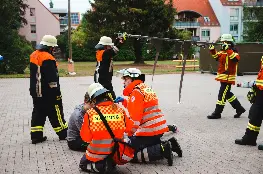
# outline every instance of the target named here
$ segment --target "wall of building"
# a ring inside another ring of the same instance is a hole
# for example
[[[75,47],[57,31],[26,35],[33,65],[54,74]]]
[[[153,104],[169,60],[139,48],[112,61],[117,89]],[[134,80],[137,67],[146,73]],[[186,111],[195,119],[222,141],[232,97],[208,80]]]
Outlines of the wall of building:
[[[27,40],[32,41],[36,41],[36,44],[40,42],[43,36],[48,34],[56,36],[60,34],[60,24],[58,19],[38,0],[27,0],[27,3],[29,6],[26,11],[26,15],[25,16],[28,22],[28,24],[20,29],[19,34],[25,36]],[[30,16],[30,8],[35,8],[35,11],[34,16]],[[32,29],[31,25],[35,25],[36,32],[35,33],[31,33],[31,29]]]
[[[200,40],[203,41],[215,42],[220,36],[221,34],[221,27],[219,26],[217,27],[201,27],[200,30],[199,37],[200,35]],[[203,36],[202,32],[206,32],[209,31],[209,36]]]
[[[210,3],[219,21],[221,26],[221,30],[220,34],[228,33],[232,34],[237,40],[235,41],[240,41],[242,40],[243,26],[242,20],[243,14],[243,7],[241,6],[224,6],[222,5],[220,0],[209,0]],[[232,8],[236,8],[239,9],[238,18],[238,20],[236,21],[231,21],[230,14],[230,12]],[[230,24],[238,24],[238,33],[236,34],[233,32],[231,33],[230,28]]]

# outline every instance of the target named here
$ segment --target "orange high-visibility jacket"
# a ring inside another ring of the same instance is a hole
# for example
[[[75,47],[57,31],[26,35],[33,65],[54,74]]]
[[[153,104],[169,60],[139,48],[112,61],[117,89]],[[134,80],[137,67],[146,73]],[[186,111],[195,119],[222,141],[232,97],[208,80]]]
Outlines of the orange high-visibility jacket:
[[[80,133],[82,140],[88,143],[90,143],[87,148],[86,154],[86,158],[91,161],[96,162],[104,159],[111,154],[113,150],[114,142],[106,128],[98,113],[92,108],[85,113],[83,123]],[[125,138],[124,135],[125,132],[129,133],[133,125],[133,121],[127,118],[125,111],[121,108],[117,106],[117,109],[113,109],[112,106],[113,102],[109,101],[99,103],[97,107],[105,117],[116,138],[121,139]],[[134,153],[134,152],[120,152],[123,153],[127,153],[124,155],[132,158]]]
[[[60,89],[59,78],[58,74],[57,63],[55,59],[50,53],[43,51],[35,50],[30,56],[30,94],[32,97],[36,97],[49,96],[53,94],[52,92],[55,89],[51,89],[49,85],[54,84],[58,85],[57,89]]]
[[[234,85],[235,83],[236,76],[237,72],[238,62],[240,59],[240,58],[239,54],[231,49],[230,49],[226,51],[219,51],[218,53],[215,49],[210,51],[212,55],[212,57],[216,59],[219,63],[218,67],[218,71],[217,75],[215,79],[218,81],[222,82],[226,82]]]
[[[125,88],[123,92],[124,96],[128,96],[128,100],[124,100],[123,104],[127,109],[129,113],[131,118],[136,126],[133,127],[132,132],[133,130],[135,136],[153,136],[162,134],[169,131],[167,125],[166,126],[166,121],[162,112],[158,105],[158,99],[156,94],[151,88],[147,86],[140,80],[135,80]]]
[[[263,58],[262,56],[261,63],[261,68],[258,74],[258,76],[256,82],[256,86],[261,90],[263,90]]]

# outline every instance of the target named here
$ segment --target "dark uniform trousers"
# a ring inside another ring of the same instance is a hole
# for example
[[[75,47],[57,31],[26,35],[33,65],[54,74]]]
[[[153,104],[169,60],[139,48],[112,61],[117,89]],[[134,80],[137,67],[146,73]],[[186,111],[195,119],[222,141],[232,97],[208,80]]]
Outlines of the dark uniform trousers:
[[[46,116],[48,116],[50,122],[54,130],[59,137],[61,139],[65,139],[67,136],[67,130],[68,126],[64,118],[63,108],[62,103],[62,99],[61,95],[51,95],[48,97],[34,97],[33,100],[33,109],[31,123],[31,140],[36,139],[41,139],[43,136],[44,125],[46,120]]]
[[[242,138],[245,139],[246,139],[251,142],[256,142],[258,134],[259,134],[260,128],[262,123],[263,115],[263,91],[258,89],[256,91],[256,97],[255,101],[252,105],[249,111],[249,120],[244,137]]]
[[[107,89],[111,92],[113,100],[114,99],[116,99],[116,95],[113,89],[112,80],[112,75],[113,75],[110,71],[109,74],[105,76],[101,75],[97,72],[95,72],[94,77],[95,84],[96,83],[100,83],[103,87]]]
[[[242,110],[243,108],[240,103],[236,97],[231,91],[231,84],[223,82],[221,82],[221,86],[219,91],[218,98],[216,105],[215,114],[221,114],[223,111],[226,101],[226,100],[230,103],[232,107],[238,111]]]

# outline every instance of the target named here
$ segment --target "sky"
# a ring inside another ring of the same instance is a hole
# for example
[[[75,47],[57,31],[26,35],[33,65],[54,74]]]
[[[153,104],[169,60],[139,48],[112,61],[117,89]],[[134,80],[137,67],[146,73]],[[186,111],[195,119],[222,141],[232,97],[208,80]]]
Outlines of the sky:
[[[71,0],[71,12],[80,12],[81,14],[86,12],[86,10],[90,8],[90,5],[89,0]],[[54,8],[63,8],[68,9],[68,0],[52,0],[54,5],[53,9]],[[47,8],[51,7],[49,5],[50,0],[40,0],[40,2],[42,2]]]

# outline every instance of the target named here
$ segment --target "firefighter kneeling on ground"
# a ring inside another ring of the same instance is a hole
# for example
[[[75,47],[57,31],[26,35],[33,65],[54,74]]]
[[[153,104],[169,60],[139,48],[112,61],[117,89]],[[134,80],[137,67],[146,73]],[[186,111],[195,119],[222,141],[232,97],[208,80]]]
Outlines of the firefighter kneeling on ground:
[[[257,80],[255,81],[255,85],[251,88],[247,95],[248,99],[252,104],[249,111],[249,121],[246,130],[245,135],[240,139],[235,140],[235,143],[241,145],[248,145],[255,146],[257,145],[256,141],[259,133],[262,122],[263,116],[263,57],[262,55],[261,62],[261,68],[258,74]],[[259,145],[258,148],[259,150],[263,150],[263,145]]]
[[[67,138],[68,147],[72,150],[77,151],[86,151],[87,147],[88,144],[81,139],[80,135],[80,131],[86,111],[92,107],[94,106],[90,103],[90,98],[87,92],[84,97],[84,103],[81,104],[75,107],[74,111],[71,115],[69,119],[68,125]]]
[[[99,83],[104,87],[109,90],[112,94],[113,99],[117,98],[116,97],[112,84],[113,68],[113,58],[117,53],[119,50],[119,48],[124,41],[125,39],[125,34],[124,36],[120,38],[116,38],[115,43],[113,43],[111,38],[106,36],[102,36],[100,39],[99,43],[95,46],[96,52],[96,56],[97,62],[96,69],[94,75],[94,81],[95,83]]]
[[[59,79],[57,65],[56,61],[52,54],[54,49],[57,45],[57,39],[53,36],[49,35],[45,35],[39,45],[36,46],[37,50],[33,52],[30,56],[30,94],[33,99],[33,109],[31,123],[31,139],[33,144],[39,143],[47,140],[47,136],[43,136],[44,125],[46,120],[47,115],[54,130],[59,137],[60,140],[65,140],[67,136],[67,130],[68,126],[64,118],[63,108],[62,101],[62,95],[61,95]]]
[[[80,162],[79,166],[83,171],[88,172],[100,173],[107,172],[111,172],[116,164],[124,164],[130,161],[134,156],[134,149],[127,144],[129,141],[127,134],[129,134],[133,126],[133,121],[129,119],[126,115],[125,111],[120,107],[114,103],[110,91],[105,88],[99,83],[92,83],[88,88],[88,93],[90,97],[90,101],[94,107],[88,110],[85,115],[82,127],[80,133],[82,140],[88,143],[86,153],[82,158]]]
[[[219,92],[215,110],[211,115],[207,116],[208,119],[220,119],[225,105],[226,99],[236,111],[234,118],[238,118],[246,111],[241,105],[237,98],[231,91],[231,85],[235,84],[238,63],[240,59],[240,57],[237,51],[234,47],[234,42],[233,38],[231,34],[223,34],[221,37],[220,41],[224,43],[222,44],[221,48],[221,51],[217,52],[214,46],[210,44],[209,48],[213,58],[217,61],[219,62],[218,72],[216,78],[216,80],[220,82],[221,86]]]
[[[127,68],[129,69],[124,69],[117,72],[117,75],[121,75],[124,82],[124,86],[123,95],[128,97],[128,101],[122,97],[118,97],[115,101],[116,103],[121,102],[127,109],[131,118],[134,122],[135,125],[132,130],[132,135],[130,135],[131,145],[136,149],[136,153],[135,158],[131,161],[136,162],[146,162],[158,160],[165,158],[168,160],[168,164],[171,165],[173,164],[173,156],[172,151],[176,152],[180,158],[182,155],[182,151],[180,146],[177,141],[174,137],[166,141],[162,142],[161,138],[163,134],[170,131],[175,132],[177,128],[173,125],[168,125],[167,127],[166,121],[162,112],[158,105],[158,99],[156,93],[144,83],[145,79],[145,74],[142,74],[140,70],[135,68]]]

